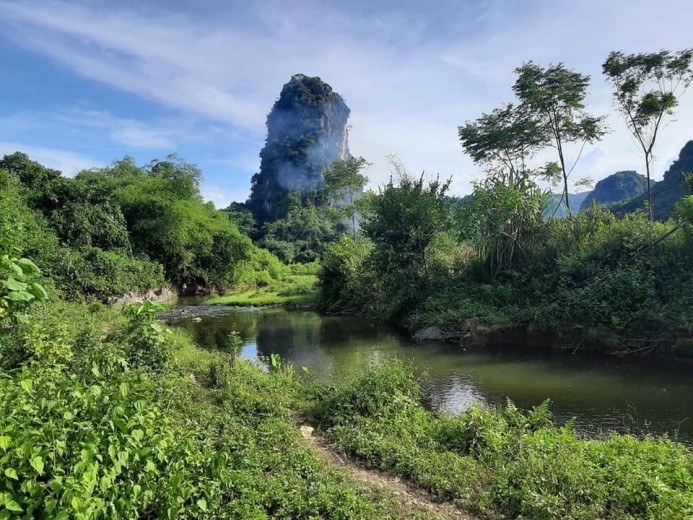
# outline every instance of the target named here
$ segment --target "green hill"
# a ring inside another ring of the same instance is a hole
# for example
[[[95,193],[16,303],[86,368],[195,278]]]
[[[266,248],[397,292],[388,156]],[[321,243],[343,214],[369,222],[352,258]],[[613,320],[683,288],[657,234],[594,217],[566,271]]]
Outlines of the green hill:
[[[653,184],[652,189],[653,208],[654,218],[658,220],[664,220],[670,216],[677,202],[689,192],[685,182],[684,173],[693,173],[693,140],[687,142],[680,152],[678,158],[664,175],[663,180]],[[644,193],[639,196],[622,203],[616,204],[612,207],[613,211],[618,214],[623,214],[646,208],[647,195]]]
[[[547,217],[553,216],[559,218],[567,218],[568,213],[565,201],[562,201],[562,193],[549,193],[549,203],[545,215]],[[585,199],[591,192],[580,192],[582,193],[569,194],[570,206],[573,214],[578,213]]]
[[[647,180],[645,176],[633,171],[619,171],[599,181],[595,186],[594,190],[587,195],[579,210],[585,210],[591,205],[593,201],[602,204],[610,204],[620,202],[640,196],[647,191]]]

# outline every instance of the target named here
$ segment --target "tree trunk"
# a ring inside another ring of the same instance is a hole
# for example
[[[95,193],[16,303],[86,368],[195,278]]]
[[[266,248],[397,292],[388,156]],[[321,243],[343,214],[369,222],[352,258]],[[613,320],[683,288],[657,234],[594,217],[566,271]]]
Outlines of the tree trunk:
[[[646,165],[647,187],[648,213],[649,217],[649,220],[652,224],[653,220],[653,216],[652,193],[651,189],[650,166],[650,155],[646,152]]]

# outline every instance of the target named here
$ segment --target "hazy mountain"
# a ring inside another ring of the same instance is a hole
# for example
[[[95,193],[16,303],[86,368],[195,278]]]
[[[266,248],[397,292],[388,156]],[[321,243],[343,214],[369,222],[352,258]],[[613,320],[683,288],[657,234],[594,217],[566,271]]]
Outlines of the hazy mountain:
[[[336,160],[349,158],[347,123],[350,111],[341,96],[333,91],[331,87],[319,78],[296,74],[284,86],[267,119],[267,139],[260,153],[261,160],[260,171],[252,177],[251,193],[248,204],[258,222],[271,221],[283,216],[286,211],[287,193],[298,192],[304,196],[323,185],[323,169]]]

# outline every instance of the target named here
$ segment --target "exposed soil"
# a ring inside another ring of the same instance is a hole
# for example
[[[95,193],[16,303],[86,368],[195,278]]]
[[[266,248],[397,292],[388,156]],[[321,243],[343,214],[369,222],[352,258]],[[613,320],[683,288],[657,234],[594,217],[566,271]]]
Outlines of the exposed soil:
[[[388,505],[389,510],[394,514],[407,517],[416,516],[417,518],[438,519],[479,520],[481,518],[461,510],[449,503],[442,503],[437,501],[427,493],[399,478],[374,469],[367,468],[347,456],[338,449],[330,444],[308,425],[301,425],[300,429],[303,439],[328,465],[346,473],[353,479],[378,492]]]

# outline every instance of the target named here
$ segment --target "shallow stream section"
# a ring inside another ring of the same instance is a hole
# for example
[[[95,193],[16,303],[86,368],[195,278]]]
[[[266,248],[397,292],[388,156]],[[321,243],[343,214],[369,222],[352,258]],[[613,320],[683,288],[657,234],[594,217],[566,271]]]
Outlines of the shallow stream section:
[[[254,358],[278,354],[297,368],[305,367],[321,379],[351,377],[369,363],[395,356],[411,361],[422,375],[427,399],[434,409],[454,413],[466,410],[475,402],[504,404],[508,398],[521,407],[530,407],[550,398],[552,411],[560,422],[575,419],[576,430],[584,435],[597,436],[614,431],[641,434],[664,434],[693,446],[693,363],[689,361],[646,358],[627,359],[604,356],[530,349],[523,345],[479,350],[465,350],[459,345],[442,342],[415,342],[391,327],[371,320],[348,316],[323,316],[313,311],[274,309],[238,309],[219,307],[178,307],[170,317],[177,325],[191,329],[202,347],[220,349],[230,331],[238,331],[244,340],[243,357]],[[199,302],[193,300],[182,302],[188,305]]]

